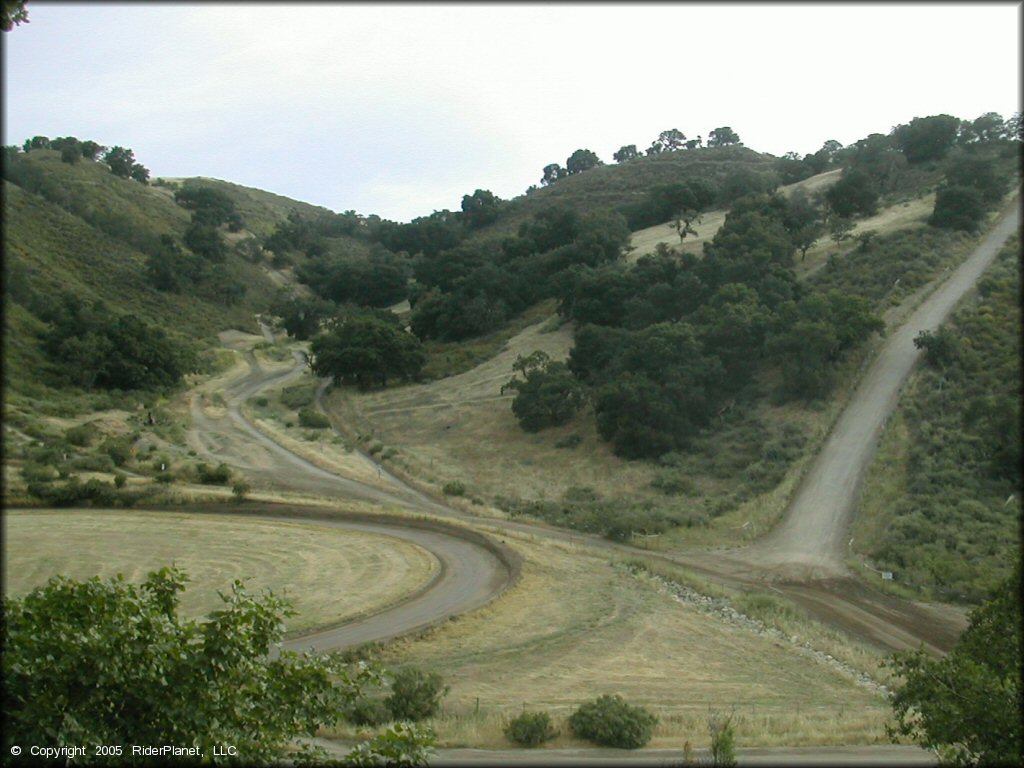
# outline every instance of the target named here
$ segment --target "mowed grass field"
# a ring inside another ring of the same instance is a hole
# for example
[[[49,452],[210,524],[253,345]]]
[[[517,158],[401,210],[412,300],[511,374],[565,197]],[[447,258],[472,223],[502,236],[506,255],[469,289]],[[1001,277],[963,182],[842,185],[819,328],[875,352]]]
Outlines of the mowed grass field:
[[[443,704],[444,714],[432,721],[443,746],[508,747],[501,730],[505,721],[525,709],[547,711],[562,727],[563,734],[548,746],[576,746],[564,727],[564,720],[578,705],[603,693],[620,694],[629,702],[647,706],[661,718],[650,747],[708,746],[706,719],[709,709],[737,712],[737,741],[740,746],[868,743],[883,739],[889,706],[880,694],[857,683],[850,674],[810,656],[795,643],[764,636],[679,601],[660,583],[576,545],[505,533],[502,537],[525,558],[521,581],[491,605],[438,627],[420,638],[398,641],[385,648],[383,659],[390,664],[408,663],[440,671],[451,688]]]
[[[79,580],[96,576],[107,578],[121,572],[128,581],[141,582],[149,571],[174,564],[185,569],[191,579],[181,599],[181,613],[196,618],[222,606],[218,591],[228,593],[233,580],[241,578],[252,592],[268,589],[288,598],[298,613],[286,621],[289,633],[323,626],[379,610],[427,584],[439,574],[440,565],[434,555],[410,543],[385,536],[305,523],[290,523],[233,515],[193,515],[163,512],[135,512],[91,510],[67,511],[32,510],[4,512],[4,596],[22,596],[58,573]]]

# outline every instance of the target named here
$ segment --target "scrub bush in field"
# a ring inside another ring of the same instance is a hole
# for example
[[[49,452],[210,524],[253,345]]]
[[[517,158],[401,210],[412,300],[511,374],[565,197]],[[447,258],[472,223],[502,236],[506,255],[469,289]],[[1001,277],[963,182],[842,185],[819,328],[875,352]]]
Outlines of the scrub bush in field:
[[[510,721],[505,725],[504,733],[509,740],[521,746],[528,747],[534,747],[555,737],[557,733],[552,726],[549,714],[542,712],[524,712]]]
[[[390,695],[384,700],[394,720],[418,721],[434,716],[440,708],[440,699],[449,692],[439,673],[406,666],[395,673]]]
[[[321,429],[330,427],[330,422],[325,415],[311,408],[303,408],[299,413],[299,424],[304,427],[314,429]]]
[[[588,740],[603,746],[631,749],[642,747],[651,739],[658,718],[642,707],[630,705],[619,695],[609,695],[605,694],[590,702],[583,704],[569,719],[570,728],[577,737]]]

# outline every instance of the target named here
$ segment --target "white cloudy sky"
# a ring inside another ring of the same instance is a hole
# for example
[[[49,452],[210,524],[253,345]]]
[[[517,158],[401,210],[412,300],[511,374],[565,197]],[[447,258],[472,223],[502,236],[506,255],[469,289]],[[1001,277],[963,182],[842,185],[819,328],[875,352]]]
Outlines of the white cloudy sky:
[[[847,144],[916,117],[945,113],[968,119],[993,110],[1007,117],[1020,109],[1020,4],[629,4],[83,3],[29,2],[29,22],[4,35],[4,144],[20,144],[32,135],[71,136],[130,147],[154,176],[209,176],[261,188],[340,211],[351,209],[401,221],[445,208],[458,209],[462,195],[481,187],[507,199],[538,182],[545,164],[564,161],[577,148],[590,148],[607,162],[624,143],[646,148],[662,129],[678,128],[691,138],[730,125],[750,148],[774,154],[814,152],[829,138]]]

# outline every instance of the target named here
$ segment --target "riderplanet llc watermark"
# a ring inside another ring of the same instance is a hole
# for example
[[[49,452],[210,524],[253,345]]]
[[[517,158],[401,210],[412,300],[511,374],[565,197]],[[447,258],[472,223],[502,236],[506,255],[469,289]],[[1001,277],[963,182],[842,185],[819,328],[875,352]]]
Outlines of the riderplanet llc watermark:
[[[98,745],[88,749],[84,746],[65,746],[47,747],[32,746],[28,748],[26,756],[37,757],[50,760],[61,759],[69,761],[82,757],[154,757],[201,758],[205,757],[198,746],[186,747],[170,745],[151,746],[131,745],[127,747],[120,745]],[[219,745],[213,747],[213,757],[229,756],[234,757],[239,753],[234,745]],[[24,750],[19,745],[13,745],[10,754],[15,757],[21,756]]]

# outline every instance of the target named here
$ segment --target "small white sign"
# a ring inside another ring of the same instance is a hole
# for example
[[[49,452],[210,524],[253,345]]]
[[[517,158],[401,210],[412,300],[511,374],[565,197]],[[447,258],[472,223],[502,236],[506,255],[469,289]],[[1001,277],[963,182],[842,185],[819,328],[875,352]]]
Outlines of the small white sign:
[[[893,580],[893,572],[887,571],[883,571],[881,574],[883,580]]]

